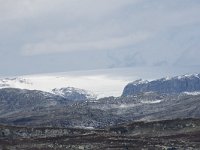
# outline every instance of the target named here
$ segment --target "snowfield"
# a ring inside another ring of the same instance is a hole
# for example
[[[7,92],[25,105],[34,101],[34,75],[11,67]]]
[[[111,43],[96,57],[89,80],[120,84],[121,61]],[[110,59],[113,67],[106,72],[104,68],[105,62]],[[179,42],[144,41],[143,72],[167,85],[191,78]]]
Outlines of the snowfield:
[[[101,75],[89,75],[91,76],[85,75],[81,76],[63,75],[51,74],[53,75],[47,74],[49,75],[35,75],[23,76],[12,78],[4,78],[0,79],[0,88],[18,88],[22,89],[39,90],[53,93],[52,92],[53,89],[58,88],[56,89],[67,87],[73,87],[86,90],[99,98],[110,96],[120,96],[124,87],[128,82],[124,80],[118,79],[114,79]]]

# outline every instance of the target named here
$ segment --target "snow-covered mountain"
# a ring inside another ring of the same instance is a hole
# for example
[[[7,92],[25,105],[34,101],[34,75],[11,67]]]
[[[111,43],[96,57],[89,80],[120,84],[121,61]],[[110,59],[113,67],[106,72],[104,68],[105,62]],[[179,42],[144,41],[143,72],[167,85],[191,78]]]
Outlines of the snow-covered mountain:
[[[60,77],[47,77],[47,79],[43,76],[44,77],[40,76],[41,77],[24,77],[8,78],[0,79],[0,89],[9,88],[23,89],[32,90],[38,90],[56,95],[61,96],[61,97],[73,100],[79,100],[96,99],[96,95],[91,92],[87,91],[86,90],[72,87],[68,87],[69,84],[65,83],[68,80],[62,79],[58,78]],[[58,82],[56,83],[54,85],[54,82]]]
[[[15,77],[4,78],[0,78],[0,88],[17,88],[21,89],[38,90],[52,93],[56,93],[51,90],[56,89],[65,89],[70,87],[74,87],[73,91],[74,89],[76,91],[78,88],[80,93],[84,91],[79,89],[83,89],[87,92],[87,96],[89,92],[90,97],[95,97],[99,98],[111,96],[120,96],[124,87],[124,86],[129,82],[124,79],[124,80],[120,78],[114,78],[104,74],[102,73],[86,72],[66,72],[64,73],[44,74],[34,75],[30,75]],[[56,94],[60,94],[58,90]]]
[[[65,98],[72,99],[77,101],[78,100],[95,100],[96,98],[96,96],[94,94],[90,93],[89,92],[85,90],[72,87],[66,87],[68,88],[53,89],[52,92],[53,93],[56,95],[58,95]]]
[[[70,78],[65,77],[51,76],[22,77],[1,79],[0,100],[0,123],[15,125],[47,126],[68,127],[72,127],[76,126],[101,128],[109,125],[114,125],[131,121],[146,120],[160,120],[167,119],[186,118],[191,117],[196,118],[200,118],[200,96],[197,90],[200,89],[200,74],[194,74],[192,75],[187,75],[148,81],[138,80],[129,84],[129,91],[122,96],[118,97],[106,97],[102,98],[97,101],[91,100],[93,101],[87,100],[95,98],[91,94],[84,90],[79,89],[66,86]],[[48,93],[40,90],[23,90],[23,88],[38,89],[48,90]],[[15,87],[17,88],[5,88],[11,86]]]
[[[152,92],[150,91],[161,93],[167,93],[167,94],[171,93],[175,93],[190,92],[191,95],[194,92],[200,91],[200,74],[192,74],[190,75],[185,75],[173,77],[169,77],[163,78],[156,80],[149,81],[140,79],[130,83],[125,87],[122,95],[125,96],[132,95],[143,92]]]

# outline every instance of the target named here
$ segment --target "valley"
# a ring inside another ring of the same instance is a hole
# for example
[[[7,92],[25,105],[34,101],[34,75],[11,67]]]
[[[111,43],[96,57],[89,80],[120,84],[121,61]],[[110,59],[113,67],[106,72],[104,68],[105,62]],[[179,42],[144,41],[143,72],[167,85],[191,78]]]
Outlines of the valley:
[[[134,149],[161,149],[165,150],[186,149],[197,150],[200,146],[200,100],[199,87],[200,75],[187,76],[175,77],[168,79],[160,79],[153,81],[144,82],[140,80],[130,83],[125,87],[122,95],[118,97],[105,97],[97,99],[96,97],[85,90],[76,88],[66,87],[58,89],[54,89],[50,92],[38,90],[23,89],[11,87],[0,88],[0,149],[15,149],[19,150],[34,149],[92,149],[111,149],[115,150]]]

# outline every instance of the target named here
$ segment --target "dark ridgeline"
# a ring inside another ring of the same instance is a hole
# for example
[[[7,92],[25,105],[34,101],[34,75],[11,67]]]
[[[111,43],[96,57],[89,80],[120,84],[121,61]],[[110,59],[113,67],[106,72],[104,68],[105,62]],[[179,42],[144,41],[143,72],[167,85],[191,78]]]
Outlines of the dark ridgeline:
[[[172,94],[184,92],[189,92],[200,91],[200,74],[196,74],[194,75],[189,75],[179,76],[171,78],[164,78],[157,80],[150,81],[146,81],[138,80],[128,84],[124,89],[122,96],[134,95],[139,93],[146,92],[154,92]]]

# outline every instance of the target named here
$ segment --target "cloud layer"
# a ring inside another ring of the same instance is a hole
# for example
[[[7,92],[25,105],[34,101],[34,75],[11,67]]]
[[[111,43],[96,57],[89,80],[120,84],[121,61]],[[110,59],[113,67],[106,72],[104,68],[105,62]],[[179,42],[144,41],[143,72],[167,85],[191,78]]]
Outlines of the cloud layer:
[[[159,67],[168,66],[174,67],[185,66],[200,66],[200,61],[198,57],[200,45],[199,43],[200,37],[200,4],[199,0],[156,0],[152,1],[148,0],[90,0],[18,0],[0,0],[0,58],[0,69],[7,74],[18,72],[16,73],[46,72],[95,69],[102,68],[133,67],[151,67],[155,66]]]

